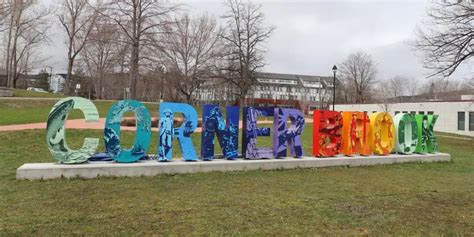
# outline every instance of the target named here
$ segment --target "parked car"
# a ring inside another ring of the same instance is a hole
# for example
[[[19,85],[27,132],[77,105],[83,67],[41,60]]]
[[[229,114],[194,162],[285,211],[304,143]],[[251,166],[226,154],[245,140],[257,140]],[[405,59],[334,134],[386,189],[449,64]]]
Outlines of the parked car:
[[[44,93],[48,93],[48,92],[41,88],[28,87],[26,90],[28,91],[37,92]]]

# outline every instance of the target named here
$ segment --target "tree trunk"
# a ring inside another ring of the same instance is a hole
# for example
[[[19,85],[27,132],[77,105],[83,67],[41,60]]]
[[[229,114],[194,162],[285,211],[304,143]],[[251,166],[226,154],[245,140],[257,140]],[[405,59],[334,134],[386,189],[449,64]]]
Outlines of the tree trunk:
[[[131,95],[130,95],[132,99],[136,99],[136,93],[137,95],[136,89],[137,81],[139,77],[139,44],[135,42],[132,46],[131,59],[130,82],[130,91]]]
[[[13,87],[12,86],[9,80],[10,70],[11,52],[11,47],[12,35],[13,23],[14,15],[15,14],[11,13],[10,26],[9,25],[8,41],[7,46],[6,65],[6,69],[7,81],[7,85],[5,85],[9,88]]]
[[[68,58],[68,63],[67,74],[64,87],[63,89],[64,95],[69,95],[70,93],[70,85],[72,80],[72,76],[73,60],[69,55]],[[70,55],[70,53],[67,54]]]
[[[99,82],[98,95],[99,99],[103,99],[103,74],[104,73],[100,72],[99,77]]]
[[[16,55],[17,50],[18,34],[18,29],[19,28],[15,27],[15,33],[12,46],[12,51],[10,57],[10,66],[9,70],[8,79],[10,82],[10,87],[15,87],[15,77],[17,73],[17,69],[16,65],[17,59],[17,53]]]

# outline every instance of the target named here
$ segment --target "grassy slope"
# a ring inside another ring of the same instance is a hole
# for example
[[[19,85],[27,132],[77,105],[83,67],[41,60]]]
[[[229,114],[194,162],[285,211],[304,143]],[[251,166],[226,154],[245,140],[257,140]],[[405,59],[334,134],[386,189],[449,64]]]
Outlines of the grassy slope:
[[[24,235],[33,234],[51,235],[63,233],[110,234],[134,234],[211,235],[234,234],[240,235],[351,234],[367,233],[380,235],[393,234],[474,234],[474,193],[474,147],[471,141],[439,138],[442,151],[452,153],[453,163],[405,164],[370,167],[347,168],[343,167],[271,171],[223,172],[134,178],[104,178],[87,180],[16,181],[15,169],[25,162],[47,162],[51,160],[44,141],[44,130],[0,133],[0,187],[0,232]],[[85,131],[68,130],[68,140],[76,149],[84,136],[100,136],[101,131]],[[309,125],[304,135],[305,147],[309,149],[311,128]],[[125,146],[130,145],[134,133],[124,132]],[[156,151],[157,134],[153,134],[151,152]],[[195,146],[199,146],[199,134],[194,134]],[[269,145],[270,139],[262,139],[259,144]],[[175,156],[179,156],[179,150],[175,149]]]
[[[17,100],[13,99],[0,99],[0,125],[22,124],[31,123],[46,122],[50,111],[53,106],[58,100],[27,100],[21,99]],[[105,117],[109,109],[115,101],[93,101],[97,108],[101,117]],[[149,109],[151,116],[156,116],[158,109],[158,103],[145,103],[145,106]],[[69,115],[70,119],[84,118],[81,112],[77,110],[73,110]]]
[[[13,89],[13,96],[16,97],[30,97],[49,98],[61,98],[65,96],[61,94],[47,93],[36,92],[19,89]]]

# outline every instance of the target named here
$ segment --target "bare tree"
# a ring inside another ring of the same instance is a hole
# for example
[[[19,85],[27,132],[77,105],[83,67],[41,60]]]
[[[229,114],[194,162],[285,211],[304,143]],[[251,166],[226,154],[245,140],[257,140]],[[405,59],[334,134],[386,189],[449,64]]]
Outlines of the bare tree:
[[[275,28],[273,27],[265,27],[264,22],[264,17],[260,5],[256,5],[249,1],[245,2],[240,0],[228,0],[226,4],[228,11],[223,17],[227,22],[227,29],[222,36],[224,40],[224,44],[227,50],[225,69],[226,73],[222,75],[225,79],[238,89],[238,93],[237,98],[241,100],[245,98],[253,85],[257,84],[256,74],[265,64],[264,56],[265,52],[264,43],[268,40]]]
[[[362,103],[367,102],[370,96],[370,92],[373,88],[375,81],[376,71],[376,67],[370,55],[366,53],[362,52],[357,52],[349,55],[341,64],[340,68],[341,74],[341,78],[344,85],[345,94],[351,102],[358,103]]]
[[[5,1],[1,1],[0,4],[0,32],[1,32],[7,29],[4,26],[6,20],[10,14],[12,5],[14,5],[9,2]]]
[[[60,13],[58,16],[60,23],[67,34],[67,39],[66,43],[68,47],[67,60],[68,60],[67,69],[67,74],[65,82],[64,93],[69,95],[70,89],[70,84],[72,80],[72,75],[75,59],[83,49],[94,26],[98,13],[88,0],[62,0]]]
[[[318,96],[319,98],[319,109],[328,109],[332,100],[332,90],[324,89],[320,89]]]
[[[48,39],[45,33],[48,27],[46,23],[46,20],[49,14],[49,10],[41,8],[37,2],[32,0],[16,0],[4,4],[9,4],[8,9],[8,16],[3,19],[8,22],[7,24],[7,42],[5,67],[7,76],[7,87],[16,87],[21,73],[27,73],[36,61],[33,61],[35,52],[41,44],[45,43]]]
[[[137,82],[140,76],[140,63],[144,58],[142,52],[142,50],[146,42],[150,42],[160,31],[160,27],[164,24],[168,24],[168,18],[170,14],[178,9],[179,5],[171,5],[167,4],[163,1],[151,0],[130,0],[126,1],[120,0],[113,0],[110,5],[110,11],[108,15],[119,27],[123,32],[126,37],[126,41],[130,48],[130,61],[129,66],[131,98],[136,98],[137,94]]]
[[[469,79],[467,79],[464,83],[464,87],[466,88],[470,88],[468,89],[474,90],[474,77],[473,77]]]
[[[412,101],[414,101],[416,95],[419,94],[419,89],[420,91],[419,85],[419,81],[418,79],[414,77],[409,77],[407,83],[407,95],[410,96]]]
[[[393,105],[391,101],[387,98],[381,98],[379,101],[378,105],[381,111],[383,112],[387,112],[387,113],[391,112]]]
[[[428,10],[428,14],[430,21],[424,24],[423,28],[419,28],[417,32],[418,38],[414,46],[425,53],[424,62],[424,66],[435,71],[431,76],[437,75],[450,76],[463,62],[467,62],[474,54],[474,5],[471,0],[460,0],[456,1],[450,0],[433,0],[432,7]]]
[[[104,79],[109,73],[113,72],[114,67],[119,61],[119,57],[123,56],[122,49],[117,47],[116,40],[120,37],[119,34],[118,27],[108,18],[103,16],[99,16],[89,35],[88,44],[84,49],[81,55],[89,75],[94,80],[95,90],[99,99],[104,99]]]
[[[432,78],[421,85],[420,93],[424,94],[426,99],[452,99],[459,96],[459,90],[468,89],[464,87],[465,85],[463,81],[455,80],[451,80],[447,78]]]
[[[162,47],[159,47],[167,62],[171,66],[170,70],[177,72],[176,89],[183,94],[188,103],[192,103],[195,91],[199,88],[203,81],[209,78],[214,74],[216,62],[220,56],[222,48],[220,44],[220,30],[217,26],[216,21],[207,15],[202,16],[195,19],[186,14],[180,18],[176,18],[172,24],[166,26],[165,33],[161,40]]]
[[[399,101],[402,102],[402,98],[401,97],[405,95],[408,90],[408,81],[409,79],[403,76],[398,75],[388,79],[387,83],[383,83],[383,88],[385,88],[383,95],[383,96],[387,97],[387,96],[391,97],[395,99],[398,97]]]

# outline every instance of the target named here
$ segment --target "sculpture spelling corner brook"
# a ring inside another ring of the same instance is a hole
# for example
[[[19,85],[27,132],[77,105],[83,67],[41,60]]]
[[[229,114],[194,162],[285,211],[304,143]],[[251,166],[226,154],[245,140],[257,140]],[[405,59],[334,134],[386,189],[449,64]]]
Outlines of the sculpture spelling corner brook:
[[[395,152],[402,154],[421,153],[434,153],[438,151],[438,147],[433,129],[439,115],[419,115],[399,114],[393,119],[389,113],[381,112],[368,115],[364,112],[350,111],[343,112],[315,110],[313,116],[312,155],[316,157],[329,157],[343,154],[347,156],[376,154],[385,155]],[[305,126],[305,118],[303,113],[297,109],[268,107],[243,107],[242,157],[246,159],[285,158],[290,149],[290,155],[297,158],[304,155],[302,136]],[[123,100],[115,103],[108,112],[105,123],[104,134],[105,147],[108,158],[117,162],[136,162],[146,157],[151,137],[151,119],[148,109],[140,102],[133,100]],[[70,111],[77,108],[82,111],[87,122],[99,121],[98,110],[90,100],[77,97],[70,97],[58,101],[53,107],[48,117],[46,139],[50,152],[59,163],[70,164],[87,162],[96,152],[100,138],[85,138],[82,148],[76,151],[69,148],[66,141],[65,122]],[[184,161],[198,161],[199,159],[191,138],[198,125],[198,116],[196,110],[189,104],[162,102],[159,109],[159,125],[157,155],[157,161],[172,161],[173,139],[177,138]],[[238,158],[239,106],[226,106],[226,120],[217,105],[203,105],[203,113],[200,156],[202,160],[210,161],[215,158],[214,149],[216,136],[224,157],[231,160]],[[128,151],[120,146],[120,127],[123,114],[129,111],[134,112],[137,121],[134,144]],[[257,147],[257,137],[272,135],[272,147]],[[273,124],[271,128],[258,126],[258,117],[273,117]],[[175,113],[182,113],[182,121],[174,120]],[[177,128],[174,123],[181,123]]]

